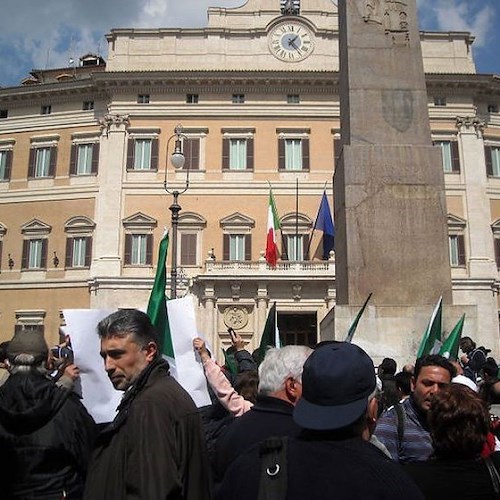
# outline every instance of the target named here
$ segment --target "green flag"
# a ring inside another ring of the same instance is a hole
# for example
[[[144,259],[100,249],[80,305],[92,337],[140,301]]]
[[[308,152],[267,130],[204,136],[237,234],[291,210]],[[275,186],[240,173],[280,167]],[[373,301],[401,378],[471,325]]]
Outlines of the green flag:
[[[222,349],[225,361],[225,365],[229,372],[234,375],[237,375],[238,371],[238,368],[234,353],[228,353],[226,349]]]
[[[440,297],[434,309],[428,325],[423,337],[417,354],[417,359],[425,355],[430,354],[436,351],[436,346],[441,344],[442,322],[442,297]]]
[[[458,358],[459,345],[462,333],[465,318],[465,314],[463,314],[459,321],[450,333],[444,342],[439,352],[439,354],[448,359],[457,360]]]
[[[345,342],[351,343],[360,319],[372,295],[372,293],[370,293],[352,323],[349,329],[346,337]]]
[[[282,345],[277,324],[277,313],[276,304],[275,302],[269,311],[259,347],[258,350],[258,356],[257,362],[260,364],[264,358],[266,351],[268,347],[275,347],[280,348]]]
[[[167,312],[165,291],[166,287],[166,263],[169,239],[167,230],[160,241],[158,263],[153,287],[150,296],[148,304],[147,313],[158,333],[160,342],[160,350],[162,354],[173,359],[175,358],[168,318]]]

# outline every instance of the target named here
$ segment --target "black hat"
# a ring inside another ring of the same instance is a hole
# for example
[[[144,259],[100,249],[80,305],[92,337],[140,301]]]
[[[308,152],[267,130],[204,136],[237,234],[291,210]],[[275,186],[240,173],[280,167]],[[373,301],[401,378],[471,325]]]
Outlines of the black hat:
[[[359,347],[351,343],[339,342],[324,345],[313,352],[309,357],[304,365],[302,378],[303,390],[301,399],[296,404],[293,415],[295,422],[303,428],[317,430],[330,430],[342,428],[356,421],[366,411],[369,397],[374,391],[376,387],[376,377],[373,363],[370,357]]]
[[[7,354],[10,359],[12,359],[21,354],[29,354],[34,356],[37,362],[48,358],[48,346],[42,333],[38,331],[23,330],[17,332],[9,343],[7,350]]]

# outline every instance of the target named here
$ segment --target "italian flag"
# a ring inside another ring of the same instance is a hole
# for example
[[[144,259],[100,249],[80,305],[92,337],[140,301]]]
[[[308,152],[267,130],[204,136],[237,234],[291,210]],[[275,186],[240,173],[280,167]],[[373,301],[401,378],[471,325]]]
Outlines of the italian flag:
[[[276,241],[276,232],[280,227],[279,218],[277,212],[274,197],[271,189],[269,195],[269,201],[267,225],[267,236],[265,258],[270,267],[275,267],[277,262],[278,252]]]

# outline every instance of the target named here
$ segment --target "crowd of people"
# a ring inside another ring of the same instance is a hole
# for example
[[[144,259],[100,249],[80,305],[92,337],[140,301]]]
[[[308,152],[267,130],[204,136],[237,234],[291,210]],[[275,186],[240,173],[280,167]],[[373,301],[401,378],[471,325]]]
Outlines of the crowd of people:
[[[0,364],[8,370],[0,376],[0,430],[2,499],[67,499],[270,500],[321,499],[500,499],[500,389],[499,366],[488,350],[466,337],[461,338],[461,359],[451,361],[435,354],[424,355],[398,372],[396,361],[387,357],[376,367],[366,352],[354,343],[325,341],[312,348],[297,345],[268,349],[262,362],[257,363],[238,334],[232,335],[232,367],[218,365],[200,337],[193,338],[193,348],[204,369],[212,404],[198,409],[189,395],[169,373],[169,366],[159,353],[159,338],[147,315],[135,309],[123,309],[99,322],[100,353],[106,373],[114,387],[124,393],[113,422],[97,426],[74,391],[79,375],[68,338],[50,350],[42,334],[19,330],[10,341],[0,345]]]

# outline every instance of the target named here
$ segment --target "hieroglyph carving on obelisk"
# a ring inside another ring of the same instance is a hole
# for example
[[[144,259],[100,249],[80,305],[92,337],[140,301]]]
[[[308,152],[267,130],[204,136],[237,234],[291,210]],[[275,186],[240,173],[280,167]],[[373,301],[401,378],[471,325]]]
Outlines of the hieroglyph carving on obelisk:
[[[387,34],[392,36],[394,44],[406,44],[409,40],[409,27],[407,9],[407,2],[400,0],[360,0],[360,12],[364,21],[381,25]]]

